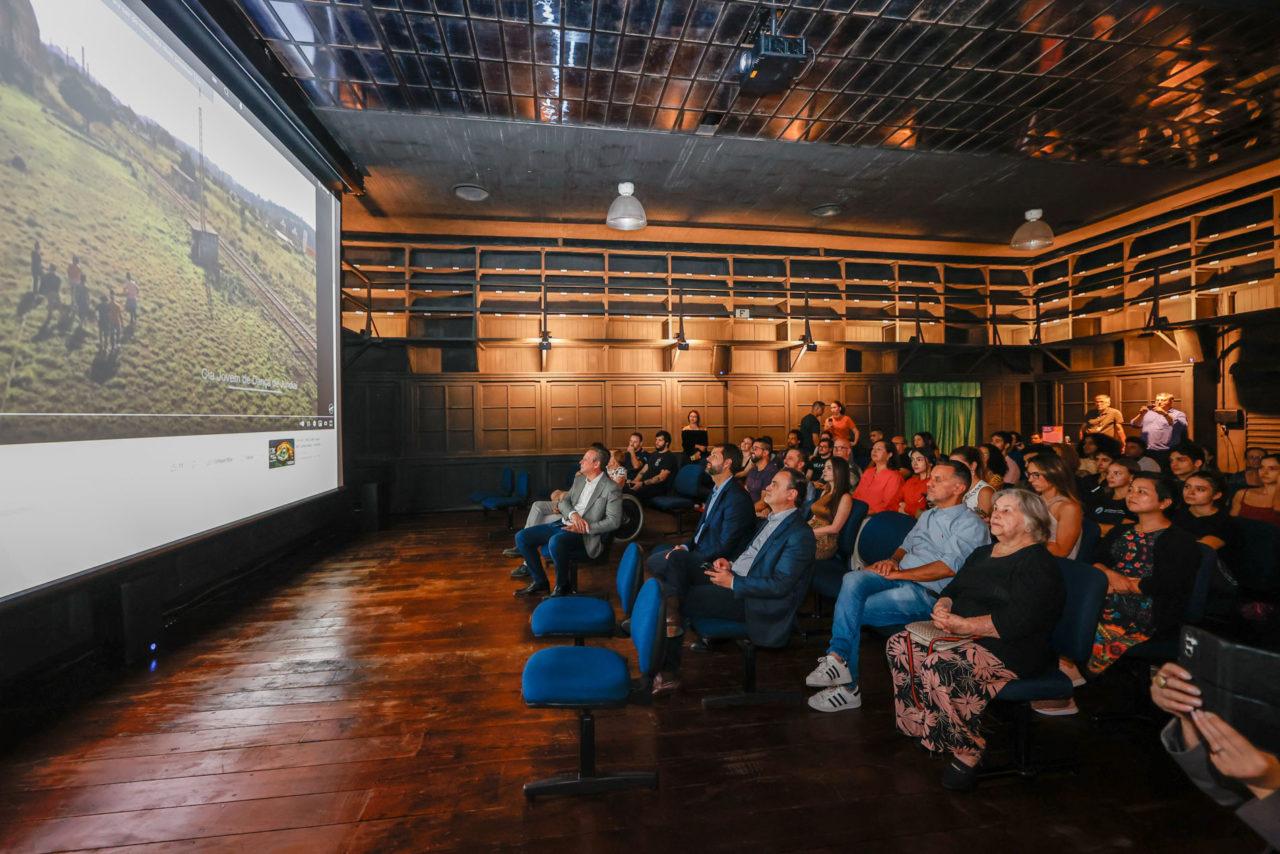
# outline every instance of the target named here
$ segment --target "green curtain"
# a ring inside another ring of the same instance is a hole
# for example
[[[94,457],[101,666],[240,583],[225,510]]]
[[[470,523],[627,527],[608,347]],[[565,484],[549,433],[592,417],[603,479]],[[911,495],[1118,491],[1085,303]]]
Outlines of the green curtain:
[[[941,453],[946,453],[959,446],[975,444],[978,437],[978,401],[981,396],[981,385],[977,382],[952,382],[918,383],[903,383],[905,426],[908,437],[917,432],[932,432]]]

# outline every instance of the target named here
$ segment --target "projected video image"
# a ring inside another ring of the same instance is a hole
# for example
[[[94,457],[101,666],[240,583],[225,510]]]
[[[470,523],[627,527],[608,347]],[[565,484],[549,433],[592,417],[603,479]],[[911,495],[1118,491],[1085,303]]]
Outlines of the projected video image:
[[[238,111],[118,4],[101,0],[0,0],[0,347],[0,444],[269,430],[331,413],[329,391],[317,369],[317,212],[323,201],[314,181],[277,151]]]

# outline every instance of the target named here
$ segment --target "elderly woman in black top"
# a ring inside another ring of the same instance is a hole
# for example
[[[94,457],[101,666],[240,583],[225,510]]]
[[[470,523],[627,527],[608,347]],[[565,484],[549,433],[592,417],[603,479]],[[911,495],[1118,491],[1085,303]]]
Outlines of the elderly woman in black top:
[[[1051,670],[1057,661],[1049,639],[1063,608],[1065,593],[1060,570],[1045,545],[1052,519],[1043,499],[1026,489],[1004,489],[995,498],[990,524],[995,543],[974,550],[936,604],[931,618],[934,626],[948,636],[969,638],[958,646],[941,651],[926,647],[905,631],[890,638],[887,651],[894,686],[896,725],[903,734],[918,738],[930,751],[948,751],[953,755],[942,777],[944,788],[969,791],[976,783],[976,767],[986,747],[978,725],[987,703],[1010,681]]]

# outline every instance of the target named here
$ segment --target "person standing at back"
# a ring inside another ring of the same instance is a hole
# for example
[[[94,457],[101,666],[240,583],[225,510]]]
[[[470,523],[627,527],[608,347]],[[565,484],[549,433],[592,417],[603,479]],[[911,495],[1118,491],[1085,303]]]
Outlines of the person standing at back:
[[[1083,439],[1087,434],[1098,433],[1114,438],[1123,445],[1125,438],[1123,426],[1123,415],[1119,410],[1112,407],[1110,395],[1104,394],[1099,394],[1094,397],[1094,409],[1086,414],[1079,432],[1079,438]]]
[[[807,456],[812,456],[818,444],[822,430],[820,418],[826,408],[826,404],[821,399],[813,402],[809,413],[802,418],[799,427],[801,446]]]
[[[1185,413],[1172,407],[1173,395],[1167,392],[1156,393],[1152,406],[1142,406],[1138,414],[1130,422],[1131,426],[1138,427],[1147,447],[1147,453],[1162,465],[1166,465],[1170,451],[1182,443],[1186,436],[1188,423]]]
[[[860,437],[860,431],[852,418],[845,414],[845,409],[842,403],[838,401],[832,401],[828,406],[828,416],[825,423],[825,430],[831,433],[835,441],[843,440],[847,441],[851,447],[857,445]]]

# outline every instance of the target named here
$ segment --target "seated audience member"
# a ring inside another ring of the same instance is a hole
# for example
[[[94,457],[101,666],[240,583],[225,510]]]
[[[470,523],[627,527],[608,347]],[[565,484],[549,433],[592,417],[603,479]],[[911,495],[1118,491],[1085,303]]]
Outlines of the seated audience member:
[[[1074,445],[1070,443],[1065,442],[1061,443],[1056,443],[1051,446],[1054,452],[1061,458],[1072,478],[1074,478],[1079,474],[1081,462],[1080,457]]]
[[[1008,467],[1004,476],[1004,481],[1006,485],[1016,484],[1022,480],[1023,453],[1015,444],[1015,434],[1009,431],[997,431],[990,436],[990,443],[999,450],[1004,457]]]
[[[901,435],[895,435],[890,439],[894,452],[894,467],[903,472],[909,472],[911,467],[906,439]]]
[[[876,442],[885,441],[884,432],[876,427],[868,431],[866,444],[855,444],[853,448],[853,458],[856,465],[863,470],[871,466],[871,448]],[[893,450],[890,446],[891,456]]]
[[[704,459],[708,449],[708,445],[698,444],[688,445],[684,440],[683,434],[689,431],[706,431],[701,421],[700,411],[692,408],[687,414],[686,423],[681,427],[682,437],[682,449],[686,462],[699,462]]]
[[[882,439],[874,442],[870,449],[870,465],[862,474],[853,492],[853,498],[865,502],[868,506],[868,515],[888,510],[896,511],[901,503],[903,482],[902,475],[893,464],[892,448],[888,442]]]
[[[1260,486],[1261,482],[1258,473],[1262,458],[1267,454],[1266,449],[1256,446],[1246,447],[1244,458],[1245,468],[1241,471],[1231,474],[1226,481],[1232,498],[1234,493],[1247,488]]]
[[[1136,461],[1141,471],[1156,473],[1162,471],[1159,462],[1147,454],[1147,448],[1146,441],[1140,437],[1128,437],[1125,442],[1123,450],[1123,455]]]
[[[1045,451],[1027,460],[1026,468],[1028,481],[1034,491],[1044,499],[1052,517],[1049,538],[1045,545],[1055,557],[1075,558],[1078,554],[1082,529],[1083,508],[1075,493],[1075,481],[1065,462],[1053,452]]]
[[[1184,481],[1191,475],[1205,468],[1207,458],[1204,448],[1190,441],[1185,441],[1169,451],[1168,462],[1169,470],[1172,475],[1180,481]]]
[[[1173,524],[1193,535],[1200,542],[1219,552],[1232,538],[1232,527],[1229,514],[1222,506],[1226,485],[1221,475],[1211,471],[1199,471],[1189,476],[1182,484],[1182,504],[1170,515]]]
[[[1200,689],[1194,684],[1192,675],[1179,664],[1171,662],[1163,665],[1152,679],[1150,693],[1154,705],[1174,716],[1160,733],[1163,747],[1192,782],[1219,805],[1237,808],[1236,815],[1274,850],[1280,849],[1280,771],[1280,757],[1257,747],[1219,715],[1204,710]]]
[[[910,466],[910,476],[904,480],[902,491],[902,500],[898,508],[899,512],[918,518],[928,507],[926,494],[933,462],[932,458],[919,448],[912,448],[909,454]]]
[[[743,462],[739,448],[732,445],[712,445],[705,467],[715,486],[705,503],[700,521],[689,541],[672,547],[658,547],[647,558],[646,567],[651,575],[660,581],[665,597],[676,600],[668,604],[668,625],[681,626],[678,603],[691,585],[705,582],[701,565],[721,557],[736,558],[754,532],[756,521],[749,496],[733,475]]]
[[[1097,464],[1096,456],[1100,453],[1105,454],[1109,459],[1113,459],[1120,453],[1121,445],[1112,438],[1102,434],[1089,433],[1081,439],[1078,449],[1078,455],[1080,460],[1077,475],[1085,475],[1089,476],[1098,475],[1105,472],[1105,468]]]
[[[912,442],[912,447],[923,450],[933,458],[937,459],[939,455],[935,439],[932,433],[925,431],[913,433]]]
[[[1086,514],[1099,525],[1101,534],[1105,535],[1117,525],[1134,523],[1135,519],[1129,511],[1126,502],[1128,492],[1133,476],[1139,472],[1136,462],[1128,458],[1121,458],[1111,462],[1107,469],[1103,486],[1089,495],[1086,504]]]
[[[660,430],[655,435],[655,450],[650,454],[644,467],[627,485],[639,498],[644,499],[669,493],[679,466],[679,457],[671,447],[671,437],[668,431]]]
[[[854,495],[849,484],[849,464],[836,457],[824,470],[824,479],[820,497],[814,502],[808,523],[813,531],[816,539],[816,560],[827,560],[835,555],[838,537],[849,517],[853,506]],[[862,482],[866,482],[865,475]]]
[[[1126,500],[1130,513],[1137,517],[1137,524],[1115,527],[1097,546],[1094,565],[1107,575],[1107,593],[1087,670],[1094,676],[1101,674],[1132,647],[1148,640],[1176,638],[1196,579],[1200,556],[1194,536],[1173,525],[1166,515],[1173,503],[1174,485],[1160,475],[1142,472],[1134,476]],[[1075,701],[1039,701],[1032,706],[1043,714],[1075,714]],[[1083,677],[1074,666],[1064,662],[1059,664],[1075,684]]]
[[[861,698],[858,682],[858,654],[862,626],[891,626],[930,618],[936,599],[975,549],[991,541],[984,522],[961,502],[969,487],[970,472],[964,464],[940,459],[931,471],[927,497],[934,507],[924,512],[896,552],[888,559],[845,574],[833,614],[832,635],[827,652],[806,679],[806,686],[825,689],[809,698],[809,706],[817,711],[834,712],[860,708]]]
[[[979,723],[986,705],[1010,680],[1038,676],[1056,665],[1051,636],[1065,602],[1065,589],[1057,563],[1044,546],[1050,517],[1042,498],[1028,490],[1008,489],[998,494],[989,524],[994,542],[974,550],[932,609],[932,624],[947,636],[972,638],[966,643],[943,651],[931,650],[903,631],[889,639],[886,652],[891,670],[896,727],[932,752],[948,752],[952,755],[941,780],[946,789],[968,791],[976,785],[976,767],[986,747]]]
[[[1232,501],[1230,515],[1263,522],[1280,527],[1280,454],[1266,454],[1261,458],[1258,471],[1260,486],[1248,488],[1236,493]]]
[[[783,454],[792,449],[799,450],[804,457],[802,440],[800,430],[788,430],[787,441],[785,448],[781,450]]]
[[[1079,475],[1076,479],[1077,493],[1086,509],[1086,514],[1091,507],[1095,497],[1104,496],[1111,494],[1107,485],[1107,475],[1109,467],[1116,457],[1110,451],[1102,450],[1096,450],[1091,457],[1090,461],[1096,469],[1096,473]]]
[[[790,448],[781,456],[781,467],[797,472],[806,478],[807,489],[800,504],[802,515],[807,521],[811,515],[813,503],[820,497],[821,490],[817,483],[808,480],[808,472],[806,466],[806,460],[802,450],[798,448]]]
[[[744,463],[740,470],[734,476],[744,482],[750,466],[750,461],[755,438],[750,436],[744,436],[739,443],[739,447]]]
[[[833,442],[833,449],[832,453],[833,457],[844,459],[850,466],[850,475],[851,485],[855,487],[858,485],[861,475],[861,470],[852,458],[852,446],[848,441],[836,438]]]
[[[994,501],[995,490],[985,478],[980,452],[972,446],[963,446],[953,451],[948,458],[967,466],[970,472],[971,484],[963,499],[964,505],[985,520],[989,518]]]
[[[822,430],[821,417],[826,408],[825,402],[819,400],[813,402],[809,413],[803,417],[799,426],[799,431],[801,435],[801,445],[808,456],[812,456],[818,444]]]
[[[815,454],[808,461],[811,479],[815,481],[821,481],[824,468],[833,455],[833,448],[832,439],[824,436],[818,443]]]
[[[535,501],[531,503],[523,529],[527,529],[553,522],[561,518],[560,513],[559,502],[569,492],[557,489],[551,492],[549,499]],[[531,574],[528,565],[523,562],[510,573],[511,578],[520,579],[529,578]],[[522,551],[516,546],[503,550],[503,556],[513,558],[522,556]],[[575,476],[575,484],[582,475],[579,471]]]
[[[635,432],[630,435],[627,447],[624,452],[627,475],[627,481],[634,480],[647,463],[649,455],[644,449],[642,433]]]
[[[983,467],[986,473],[985,479],[994,489],[999,490],[1009,483],[1006,479],[1009,463],[999,449],[989,442],[977,446],[982,459]]]
[[[592,446],[587,449],[579,464],[579,472],[570,491],[558,503],[559,518],[554,521],[521,530],[516,536],[516,544],[532,577],[531,584],[514,592],[517,597],[525,597],[550,590],[547,576],[543,568],[540,548],[545,544],[556,567],[556,587],[553,595],[562,595],[573,591],[574,565],[584,557],[597,558],[604,548],[604,535],[615,531],[621,523],[621,489],[607,477],[604,470],[608,460],[608,453]]]
[[[824,429],[832,434],[834,439],[847,441],[851,447],[859,442],[860,432],[852,418],[845,413],[844,405],[838,401],[833,401],[828,404],[828,416],[824,423]]]
[[[747,474],[744,481],[745,488],[759,512],[764,488],[770,483],[780,467],[772,456],[772,442],[766,436],[753,441],[749,461],[746,465]]]
[[[703,573],[707,582],[690,586],[681,606],[685,618],[716,618],[745,622],[752,643],[765,647],[784,646],[792,632],[795,613],[807,590],[803,582],[814,559],[815,541],[812,531],[800,517],[796,505],[806,480],[793,470],[778,470],[762,493],[771,510],[767,519],[760,521],[745,549],[735,558],[720,557]],[[678,689],[677,673],[681,638],[667,638],[663,669],[654,685],[654,692],[661,695]]]
[[[626,455],[625,450],[619,449],[615,449],[610,452],[610,462],[606,470],[607,476],[621,487],[626,485],[627,478]]]

